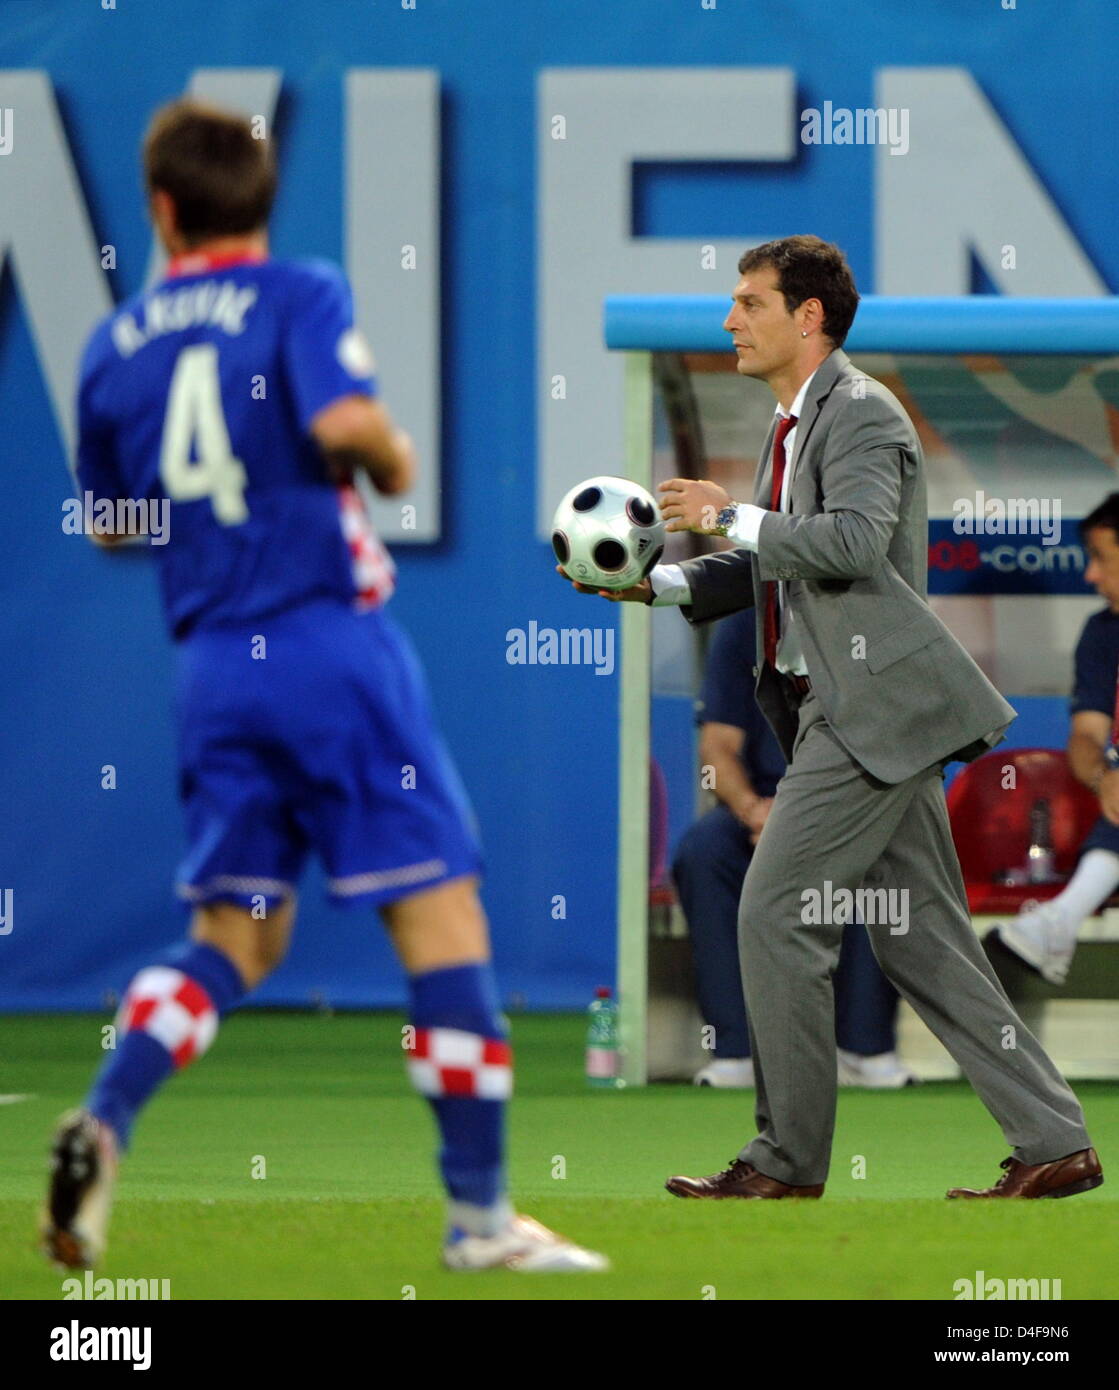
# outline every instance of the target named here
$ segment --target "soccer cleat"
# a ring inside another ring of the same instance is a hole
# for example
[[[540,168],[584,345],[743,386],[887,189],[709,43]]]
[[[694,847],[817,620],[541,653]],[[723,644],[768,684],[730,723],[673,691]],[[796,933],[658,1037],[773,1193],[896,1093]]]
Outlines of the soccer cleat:
[[[493,1237],[467,1235],[448,1241],[443,1250],[443,1263],[448,1269],[461,1272],[504,1268],[511,1271],[529,1273],[559,1273],[605,1271],[611,1267],[605,1256],[574,1244],[530,1218],[518,1215],[503,1230]]]
[[[78,1109],[67,1112],[59,1120],[52,1148],[48,1198],[40,1220],[44,1251],[52,1261],[69,1268],[92,1268],[106,1249],[108,1220],[117,1168],[116,1142],[112,1130],[86,1111]]]
[[[755,1084],[753,1061],[749,1058],[726,1058],[712,1060],[693,1077],[693,1085],[720,1088],[752,1088]]]
[[[1059,986],[1065,983],[1075,949],[1075,933],[1070,933],[1067,922],[1051,902],[1039,903],[1035,899],[1024,902],[1016,918],[994,924],[991,931],[1006,947],[1050,983]]]
[[[871,1089],[899,1089],[920,1084],[918,1079],[901,1061],[895,1051],[874,1055],[863,1055],[839,1049],[838,1054],[838,1085]]]

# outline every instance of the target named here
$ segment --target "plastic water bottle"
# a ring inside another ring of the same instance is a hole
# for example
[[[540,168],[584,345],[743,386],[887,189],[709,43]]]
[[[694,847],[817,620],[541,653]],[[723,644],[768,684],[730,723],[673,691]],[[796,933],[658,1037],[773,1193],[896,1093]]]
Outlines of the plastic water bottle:
[[[1031,883],[1048,883],[1056,881],[1058,877],[1055,871],[1055,857],[1051,834],[1051,817],[1049,800],[1039,797],[1033,804],[1030,815],[1030,842],[1027,855],[1027,881]]]
[[[588,1085],[600,1088],[615,1088],[618,1083],[618,1009],[610,988],[600,987],[588,1009],[585,1071]]]

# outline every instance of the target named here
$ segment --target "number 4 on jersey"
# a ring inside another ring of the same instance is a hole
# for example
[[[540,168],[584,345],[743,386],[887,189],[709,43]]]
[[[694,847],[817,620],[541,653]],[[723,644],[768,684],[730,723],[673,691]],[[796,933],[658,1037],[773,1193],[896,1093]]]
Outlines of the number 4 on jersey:
[[[209,496],[216,520],[224,525],[236,525],[247,521],[249,513],[243,496],[248,480],[243,464],[233,454],[221,398],[217,348],[211,343],[184,348],[177,357],[169,392],[161,446],[160,473],[165,492],[172,501],[187,502]]]

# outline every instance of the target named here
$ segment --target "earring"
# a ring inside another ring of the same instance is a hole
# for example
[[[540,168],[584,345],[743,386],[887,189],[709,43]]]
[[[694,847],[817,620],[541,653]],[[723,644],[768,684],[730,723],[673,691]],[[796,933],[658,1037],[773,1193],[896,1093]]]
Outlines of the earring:
[[[806,331],[802,331],[802,337],[807,337],[807,333]]]

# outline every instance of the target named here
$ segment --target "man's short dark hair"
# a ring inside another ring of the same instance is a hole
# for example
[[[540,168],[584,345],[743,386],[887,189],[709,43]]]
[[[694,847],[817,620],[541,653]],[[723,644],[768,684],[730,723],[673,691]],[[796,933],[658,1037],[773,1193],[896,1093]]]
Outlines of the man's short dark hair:
[[[144,140],[143,161],[148,191],[163,190],[174,200],[179,230],[189,245],[209,239],[254,232],[267,224],[276,188],[276,172],[269,141],[255,137],[249,119],[193,99],[181,99],[162,107],[153,117]]]
[[[819,299],[824,309],[823,331],[836,348],[841,347],[854,319],[859,297],[850,268],[841,250],[835,245],[812,235],[797,235],[765,243],[748,251],[741,257],[738,267],[740,275],[764,267],[772,267],[778,275],[778,285],[790,314],[809,298]]]
[[[1089,530],[1100,528],[1109,528],[1119,539],[1119,492],[1112,492],[1090,513],[1080,522],[1079,531],[1082,540],[1086,540]]]

